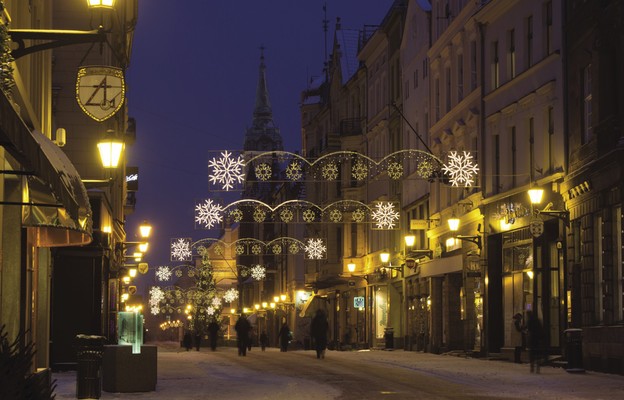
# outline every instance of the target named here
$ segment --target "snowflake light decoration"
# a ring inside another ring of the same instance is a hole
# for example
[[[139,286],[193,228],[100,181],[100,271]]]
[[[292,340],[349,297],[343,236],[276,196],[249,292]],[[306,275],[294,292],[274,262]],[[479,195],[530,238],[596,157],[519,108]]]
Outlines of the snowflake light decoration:
[[[310,223],[314,221],[316,217],[316,215],[314,211],[310,209],[306,209],[303,213],[303,217],[304,221]]]
[[[376,209],[372,212],[371,217],[376,225],[377,229],[393,229],[398,222],[399,218],[399,212],[395,210],[395,204],[392,202],[377,202],[376,206],[375,204]]]
[[[166,266],[158,266],[155,273],[156,274],[156,278],[160,281],[167,281],[171,278],[172,274],[170,267]]]
[[[327,180],[329,181],[333,181],[337,179],[338,177],[338,168],[335,162],[330,162],[328,163],[322,167],[322,177]]]
[[[260,265],[254,265],[251,269],[251,277],[254,279],[259,281],[265,278],[266,274],[266,268]]]
[[[263,223],[266,218],[266,211],[260,208],[256,208],[253,214],[254,221],[258,223]]]
[[[336,209],[335,209],[330,212],[330,220],[335,223],[341,222],[343,218],[342,212],[340,210]]]
[[[421,161],[418,166],[417,169],[418,174],[424,179],[428,179],[433,175],[434,171],[433,164],[428,161]]]
[[[192,238],[176,238],[171,240],[171,261],[191,261],[192,259],[191,242]]]
[[[213,250],[216,255],[223,255],[224,253],[224,249],[222,245],[217,244],[217,245],[214,246]]]
[[[461,154],[455,151],[451,151],[449,154],[449,164],[442,167],[443,171],[449,175],[452,186],[458,186],[461,184],[465,186],[471,186],[474,181],[473,176],[477,174],[478,168],[477,164],[473,164],[472,156],[469,152],[465,151]]]
[[[365,217],[366,217],[366,213],[363,208],[359,208],[352,212],[352,220],[355,222],[360,222],[364,221]]]
[[[392,179],[397,180],[401,178],[403,174],[403,167],[400,163],[396,162],[393,162],[388,165],[388,176]]]
[[[241,244],[237,244],[235,247],[235,253],[238,255],[243,255],[245,252],[245,246]]]
[[[222,214],[223,208],[220,204],[214,203],[211,199],[207,199],[202,203],[196,204],[195,209],[195,223],[202,224],[205,228],[210,229],[218,223],[222,222],[223,218]]]
[[[225,293],[223,297],[224,301],[228,303],[231,303],[237,299],[238,299],[239,295],[238,290],[233,288],[229,288]]]
[[[368,173],[368,167],[363,161],[359,160],[352,166],[352,175],[357,181],[361,181],[365,179],[367,177]]]
[[[315,260],[323,259],[327,250],[326,246],[324,244],[323,239],[319,238],[315,239],[308,239],[306,244],[304,250],[308,259],[317,259]]]
[[[158,315],[161,311],[160,306],[160,302],[164,300],[165,296],[163,290],[159,287],[155,286],[150,288],[149,293],[150,297],[149,298],[150,311],[152,315]]]
[[[299,253],[300,248],[298,244],[296,243],[291,243],[288,248],[288,250],[291,254],[295,254]]]
[[[221,307],[222,303],[222,299],[218,297],[213,297],[211,300],[211,305],[216,308],[217,308]]]
[[[238,208],[229,212],[229,216],[231,217],[234,222],[241,222],[243,218],[243,212],[239,209]]]
[[[282,246],[279,244],[275,244],[272,246],[272,250],[273,254],[281,254],[282,250]]]
[[[288,165],[288,166],[285,173],[287,178],[291,180],[292,181],[297,181],[301,179],[303,175],[302,171],[302,167],[301,163],[294,161]]]
[[[260,255],[262,252],[262,247],[258,244],[254,244],[251,249],[252,254],[256,255]]]
[[[267,181],[271,178],[272,172],[271,166],[266,163],[262,163],[255,167],[255,175],[257,179],[263,181]]]
[[[221,158],[214,158],[209,161],[208,167],[212,169],[212,174],[209,174],[209,180],[214,184],[222,184],[222,189],[227,191],[233,188],[235,183],[243,183],[245,178],[243,172],[244,160],[241,154],[236,158],[232,157],[232,153],[227,151],[221,152]]]
[[[294,216],[294,215],[291,209],[285,208],[279,214],[282,221],[282,222],[287,223],[291,222],[293,220]]]

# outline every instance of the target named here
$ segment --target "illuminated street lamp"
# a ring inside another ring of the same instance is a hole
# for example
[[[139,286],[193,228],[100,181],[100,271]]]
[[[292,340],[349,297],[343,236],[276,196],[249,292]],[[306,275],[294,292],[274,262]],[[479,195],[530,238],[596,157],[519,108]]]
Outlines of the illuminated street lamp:
[[[544,190],[540,188],[536,187],[533,187],[527,191],[532,205],[539,204],[541,203],[543,196],[543,194]]]
[[[103,139],[99,141],[97,145],[103,167],[109,169],[118,167],[124,147],[124,142],[117,138],[112,130],[107,130],[107,131]]]
[[[87,0],[88,7],[91,8],[114,8],[115,0]]]
[[[142,238],[148,238],[150,235],[152,227],[148,222],[147,220],[144,220],[141,224],[139,228],[140,234]]]

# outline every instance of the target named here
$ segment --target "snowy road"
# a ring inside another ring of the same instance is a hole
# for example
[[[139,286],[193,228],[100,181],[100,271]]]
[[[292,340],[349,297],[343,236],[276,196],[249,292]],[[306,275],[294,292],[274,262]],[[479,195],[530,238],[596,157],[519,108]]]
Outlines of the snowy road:
[[[540,375],[529,373],[529,365],[401,351],[328,352],[325,359],[317,360],[314,351],[294,351],[282,353],[272,348],[263,353],[256,347],[245,357],[239,357],[234,348],[219,348],[215,353],[205,350],[187,352],[169,348],[159,348],[157,391],[144,393],[102,393],[102,399],[243,399],[247,400],[264,399],[278,400],[283,399],[472,399],[602,399],[624,399],[624,377],[599,373],[571,374],[560,368],[543,368]],[[58,386],[56,391],[57,399],[75,399],[75,372],[53,374]]]

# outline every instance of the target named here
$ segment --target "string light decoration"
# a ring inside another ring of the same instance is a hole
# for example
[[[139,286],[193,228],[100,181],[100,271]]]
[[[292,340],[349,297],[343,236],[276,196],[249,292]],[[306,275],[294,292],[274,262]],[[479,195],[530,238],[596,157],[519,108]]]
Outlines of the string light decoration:
[[[155,271],[155,275],[157,280],[160,281],[168,281],[171,279],[172,275],[172,271],[170,267],[168,266],[158,266]]]
[[[266,276],[266,268],[260,265],[255,265],[251,267],[250,274],[252,278],[258,281],[263,280]]]
[[[233,302],[239,298],[239,294],[238,290],[234,288],[230,288],[225,292],[223,297],[224,301],[228,303],[232,303]]]
[[[265,182],[273,178],[275,169],[283,171],[286,179],[293,182],[297,182],[303,179],[334,181],[338,179],[343,165],[349,169],[352,179],[360,181],[377,176],[381,177],[386,175],[392,179],[400,179],[404,174],[403,162],[409,161],[416,164],[416,177],[428,179],[442,175],[443,162],[431,153],[415,149],[404,149],[392,153],[382,158],[378,162],[363,154],[353,151],[345,150],[327,153],[314,160],[309,160],[299,154],[283,151],[257,152],[247,152],[234,156],[234,152],[228,151],[222,151],[209,162],[209,182],[215,186],[213,190],[241,190],[249,169],[254,168],[253,173],[258,180]],[[456,163],[452,159],[451,166]]]
[[[171,240],[171,261],[192,261],[192,253],[191,249],[192,239],[190,238],[175,238]]]
[[[449,154],[449,163],[443,166],[442,170],[450,176],[449,182],[454,186],[471,186],[474,182],[473,176],[477,174],[478,170],[478,165],[473,164],[472,155],[465,150],[462,155],[455,151],[451,151]]]

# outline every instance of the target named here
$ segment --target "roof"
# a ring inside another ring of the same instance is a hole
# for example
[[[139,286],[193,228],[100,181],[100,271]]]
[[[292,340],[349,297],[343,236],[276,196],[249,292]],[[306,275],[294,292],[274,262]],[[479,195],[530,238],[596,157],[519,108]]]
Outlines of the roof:
[[[359,62],[357,55],[359,48],[359,39],[360,33],[358,30],[348,29],[340,29],[335,32],[337,50],[333,51],[338,51],[342,77],[342,84],[345,84],[357,71],[359,67]]]

